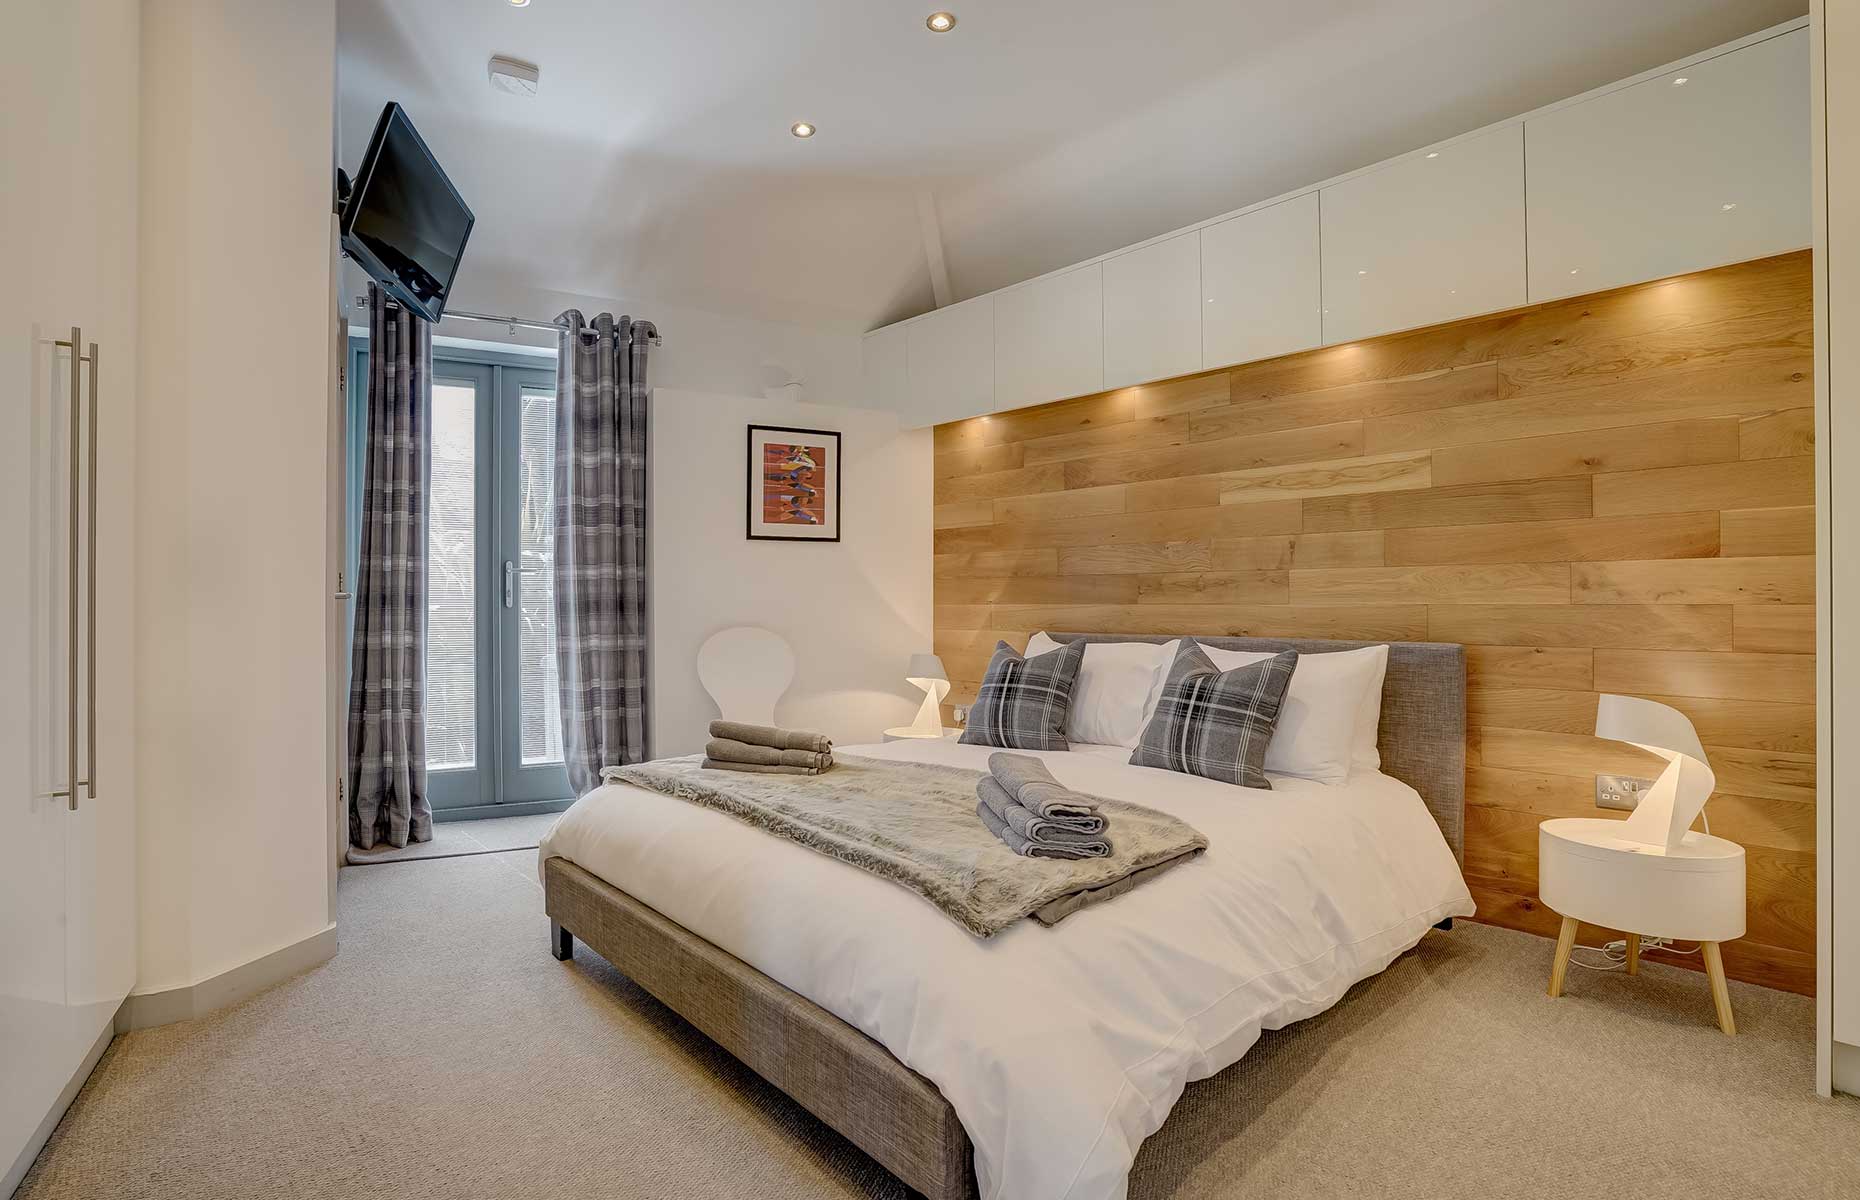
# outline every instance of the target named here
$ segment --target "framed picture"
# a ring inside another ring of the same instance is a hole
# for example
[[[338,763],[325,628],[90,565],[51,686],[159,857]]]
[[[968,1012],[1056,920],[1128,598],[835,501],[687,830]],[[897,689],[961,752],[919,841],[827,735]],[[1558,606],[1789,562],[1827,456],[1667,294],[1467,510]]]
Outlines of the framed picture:
[[[752,425],[748,427],[747,538],[761,540],[838,541],[840,516],[841,436],[838,432]]]

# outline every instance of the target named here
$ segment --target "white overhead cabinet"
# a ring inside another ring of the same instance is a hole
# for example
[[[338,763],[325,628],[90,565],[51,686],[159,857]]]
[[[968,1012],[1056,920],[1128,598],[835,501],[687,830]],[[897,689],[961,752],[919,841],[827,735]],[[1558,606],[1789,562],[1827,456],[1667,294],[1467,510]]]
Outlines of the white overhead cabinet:
[[[1321,189],[1324,341],[1333,344],[1523,305],[1526,301],[1525,189],[1522,127],[1515,125],[1411,155]]]
[[[1192,231],[1124,253],[1103,262],[1103,387],[1116,388],[1192,373],[1201,369],[1201,270],[1200,231]]]
[[[1786,252],[1807,246],[1811,241],[1809,33],[1797,30],[1529,120],[1524,125],[1529,162],[1530,301],[1539,302]]]
[[[909,405],[905,424],[912,426],[940,424],[994,411],[994,295],[987,295],[942,308],[906,326]]]
[[[864,385],[863,406],[903,413],[909,408],[908,336],[906,326],[892,326],[865,335],[862,347],[862,361]]]
[[[1104,387],[1103,340],[1103,275],[1100,263],[1040,279],[996,293],[994,309],[994,408],[1005,410],[1096,392]]]
[[[1203,370],[1263,359],[1316,347],[1322,342],[1318,193],[1313,192],[1205,227],[1200,231]]]

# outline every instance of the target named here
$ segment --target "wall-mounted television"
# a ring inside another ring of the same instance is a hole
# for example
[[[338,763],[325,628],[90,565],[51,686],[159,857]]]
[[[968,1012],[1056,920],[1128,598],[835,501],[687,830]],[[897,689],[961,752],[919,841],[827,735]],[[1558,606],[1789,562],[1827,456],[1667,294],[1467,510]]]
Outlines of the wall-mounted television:
[[[475,218],[399,104],[391,101],[382,111],[341,214],[342,248],[394,299],[432,323],[440,319]]]

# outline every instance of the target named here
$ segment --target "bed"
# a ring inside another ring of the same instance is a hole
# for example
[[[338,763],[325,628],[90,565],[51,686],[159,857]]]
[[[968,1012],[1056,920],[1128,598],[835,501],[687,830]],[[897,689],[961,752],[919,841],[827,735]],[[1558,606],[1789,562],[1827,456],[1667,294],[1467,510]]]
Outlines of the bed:
[[[1336,787],[1277,777],[1270,793],[1127,764],[1128,749],[1084,746],[1040,756],[1062,784],[1172,812],[1208,835],[1209,852],[1124,896],[1046,928],[1027,920],[988,940],[975,939],[911,892],[707,809],[629,785],[607,784],[579,800],[542,840],[539,856],[556,957],[567,958],[580,940],[931,1200],[1117,1200],[1140,1142],[1161,1125],[1185,1085],[1235,1063],[1262,1033],[1328,1009],[1354,983],[1380,971],[1436,925],[1474,911],[1458,867],[1464,788],[1465,676],[1461,646],[1391,642],[1378,742],[1384,765]],[[837,752],[985,769],[989,749],[947,742],[901,742]],[[1201,639],[1219,648],[1320,653],[1363,646],[1357,642]],[[1165,641],[1059,634],[1060,641]]]

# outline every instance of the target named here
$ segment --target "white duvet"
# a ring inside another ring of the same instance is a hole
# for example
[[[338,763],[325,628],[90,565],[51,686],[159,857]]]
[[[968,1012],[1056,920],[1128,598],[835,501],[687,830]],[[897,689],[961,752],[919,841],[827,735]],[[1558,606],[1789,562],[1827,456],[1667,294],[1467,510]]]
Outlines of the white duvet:
[[[1048,929],[1029,919],[986,941],[971,936],[915,893],[705,808],[629,785],[607,784],[579,800],[541,841],[539,855],[566,857],[860,1029],[937,1086],[956,1110],[975,1147],[975,1167],[983,1200],[1112,1200],[1125,1196],[1128,1170],[1143,1139],[1160,1127],[1187,1082],[1212,1075],[1239,1059],[1260,1035],[1331,1007],[1353,983],[1380,971],[1445,917],[1471,915],[1475,908],[1448,846],[1414,790],[1380,773],[1358,774],[1339,787],[1276,777],[1270,793],[1128,764],[1124,747],[1079,747],[1041,755],[1061,784],[1173,813],[1209,837],[1208,853],[1112,901],[1085,910]],[[902,742],[837,752],[985,769],[990,749],[946,742]]]

